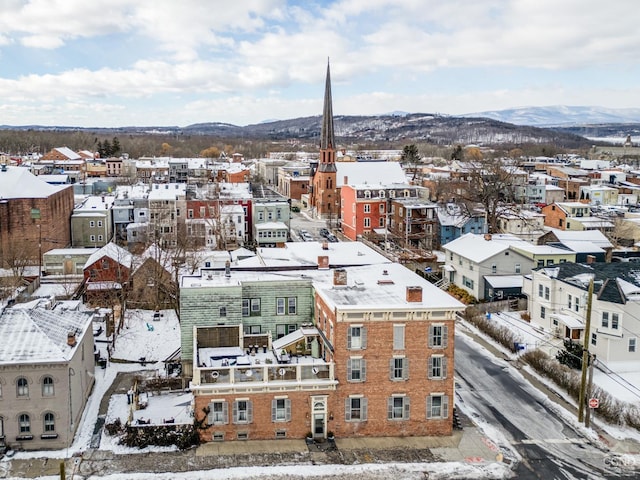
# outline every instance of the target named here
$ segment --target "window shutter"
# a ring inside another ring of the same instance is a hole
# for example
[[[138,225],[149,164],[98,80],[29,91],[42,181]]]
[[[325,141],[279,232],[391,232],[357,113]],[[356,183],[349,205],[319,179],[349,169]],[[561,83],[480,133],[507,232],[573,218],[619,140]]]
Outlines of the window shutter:
[[[390,380],[394,380],[394,360],[393,358],[389,360],[389,378]]]
[[[277,400],[275,399],[272,400],[272,405],[271,412],[272,422],[275,422],[276,420],[277,404]]]
[[[347,330],[347,348],[350,349],[352,348],[352,332],[351,327],[348,327]]]
[[[429,347],[433,347],[434,328],[431,324],[429,327],[428,338],[428,345]]]
[[[389,397],[391,398],[388,398],[388,419],[393,419],[393,397]]]
[[[347,421],[351,420],[351,401],[348,397],[346,400],[345,398],[345,421]]]
[[[348,359],[347,362],[347,380],[350,381],[352,380],[352,359]]]
[[[360,364],[361,362],[361,380],[362,382],[366,381],[366,361],[365,359],[361,359]]]
[[[404,380],[408,380],[409,378],[409,359],[407,358],[403,358],[403,378]]]
[[[427,418],[432,418],[432,398],[433,397],[429,396],[427,398]]]
[[[232,419],[233,423],[237,423],[238,421],[238,406],[237,401],[235,401],[233,402],[232,413]]]
[[[223,419],[225,424],[227,424],[229,423],[229,419],[228,406],[227,402],[223,402]]]
[[[286,421],[290,421],[291,419],[291,400],[289,399],[285,399],[285,417]]]
[[[404,406],[403,404],[404,409],[403,418],[405,419],[409,419],[410,417],[410,398],[408,397],[404,397]]]
[[[362,349],[366,349],[367,345],[367,331],[366,327],[361,327],[361,347]]]
[[[211,402],[208,407],[209,409],[209,411],[207,419],[208,424],[211,425],[213,424],[214,416],[213,405]]]
[[[429,357],[428,360],[427,372],[428,376],[429,379],[433,378],[433,357]]]
[[[447,395],[443,395],[442,398],[442,418],[448,418],[448,409],[449,399]]]
[[[368,411],[367,399],[366,398],[362,398],[361,401],[361,420],[363,420],[363,421],[368,419],[367,413]]]
[[[448,341],[448,326],[444,325],[443,327],[442,325],[442,347],[445,348],[447,347]]]
[[[253,408],[252,401],[247,401],[247,419],[248,423],[252,423],[253,421]]]
[[[441,364],[442,377],[443,379],[447,378],[447,359],[446,357],[442,357]]]

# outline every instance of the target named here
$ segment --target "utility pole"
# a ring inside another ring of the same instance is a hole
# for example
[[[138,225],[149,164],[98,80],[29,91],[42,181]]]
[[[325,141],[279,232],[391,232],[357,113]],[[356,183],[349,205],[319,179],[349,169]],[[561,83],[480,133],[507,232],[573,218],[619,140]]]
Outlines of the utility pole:
[[[596,355],[591,355],[589,361],[588,381],[587,390],[587,399],[591,398],[592,387],[593,375],[593,371]],[[585,427],[590,428],[590,420],[592,408],[590,407],[586,410],[585,423]]]
[[[587,307],[585,323],[585,330],[583,346],[582,367],[581,385],[579,395],[579,400],[578,421],[583,423],[584,419],[585,397],[587,374],[587,369],[589,361],[589,357],[590,327],[593,289],[594,287],[594,282],[592,277],[589,284],[588,290]]]

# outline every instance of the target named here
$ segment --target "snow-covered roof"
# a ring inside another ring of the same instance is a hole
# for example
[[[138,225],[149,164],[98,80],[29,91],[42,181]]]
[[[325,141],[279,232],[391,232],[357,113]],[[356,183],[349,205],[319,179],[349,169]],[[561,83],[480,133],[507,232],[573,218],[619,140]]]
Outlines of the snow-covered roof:
[[[589,230],[579,231],[563,230],[552,228],[548,229],[553,233],[560,242],[565,243],[566,241],[583,242],[589,242],[603,249],[613,248],[612,244],[602,232],[598,230]]]
[[[77,153],[71,149],[67,147],[57,147],[52,150],[54,150],[64,156],[68,159],[71,160],[75,160],[82,159],[82,157]]]
[[[176,200],[180,197],[184,197],[186,193],[186,184],[176,183],[169,184],[154,184],[149,192],[148,197],[149,201],[156,200]]]
[[[513,235],[507,234],[498,234],[486,235],[468,233],[442,246],[442,248],[466,258],[474,262],[479,263],[500,253],[507,250],[512,246],[522,248],[531,244]]]
[[[42,198],[46,198],[66,188],[73,188],[69,185],[53,185],[46,182],[33,175],[29,170],[23,167],[15,167],[9,166],[4,170],[0,170],[0,199]]]
[[[0,344],[0,365],[24,363],[62,362],[67,361],[72,357],[74,348],[67,344],[68,334],[72,333],[81,338],[91,324],[91,314],[86,312],[67,311],[62,314],[54,311],[40,308],[30,309],[18,309],[11,308],[3,310],[0,316],[0,338],[4,339]]]
[[[522,288],[523,284],[523,275],[487,275],[483,278],[494,288]]]
[[[132,257],[131,253],[115,244],[116,243],[109,243],[95,252],[88,258],[84,266],[86,268],[105,256],[114,260],[124,266],[131,267],[132,263]]]
[[[406,184],[406,177],[399,162],[335,162],[337,170],[336,177],[336,183],[338,188],[342,187],[345,183],[345,176],[349,185],[354,185],[367,184],[372,187],[393,184]]]

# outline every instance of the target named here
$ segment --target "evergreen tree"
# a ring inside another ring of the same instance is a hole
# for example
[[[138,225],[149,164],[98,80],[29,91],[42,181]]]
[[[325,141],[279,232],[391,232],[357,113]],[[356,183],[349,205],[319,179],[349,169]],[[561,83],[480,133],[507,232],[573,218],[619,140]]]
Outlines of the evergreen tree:
[[[120,143],[117,137],[114,137],[112,141],[112,146],[110,154],[110,156],[115,157],[119,156],[121,152],[121,148]]]
[[[565,339],[563,343],[564,343],[564,350],[561,350],[557,353],[556,358],[560,363],[568,366],[575,369],[582,369],[582,363],[583,347],[581,344],[573,342],[571,339]]]

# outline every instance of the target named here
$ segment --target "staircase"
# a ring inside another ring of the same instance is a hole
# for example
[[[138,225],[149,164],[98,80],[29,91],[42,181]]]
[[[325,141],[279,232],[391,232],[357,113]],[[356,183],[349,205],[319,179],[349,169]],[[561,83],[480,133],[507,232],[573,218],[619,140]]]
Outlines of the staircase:
[[[447,290],[450,284],[450,282],[446,277],[439,280],[435,283],[435,286],[445,291]]]

